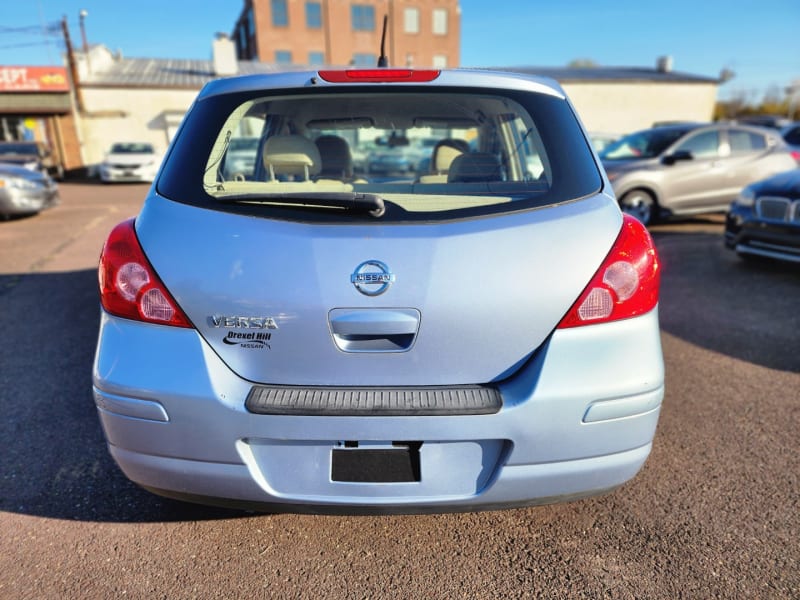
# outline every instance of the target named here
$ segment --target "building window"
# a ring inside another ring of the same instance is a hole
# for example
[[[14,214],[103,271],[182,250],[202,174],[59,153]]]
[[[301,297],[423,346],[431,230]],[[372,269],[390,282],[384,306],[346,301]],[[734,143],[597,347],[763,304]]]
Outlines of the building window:
[[[419,33],[419,9],[415,8],[406,8],[404,11],[404,32],[414,34]]]
[[[375,31],[375,11],[374,6],[354,4],[351,6],[352,28],[355,31]]]
[[[252,7],[250,7],[247,12],[246,20],[247,24],[247,33],[248,37],[253,37],[255,33],[255,29],[254,16]]]
[[[275,62],[278,64],[292,64],[292,55],[291,51],[285,50],[275,50]]]
[[[448,21],[448,13],[447,9],[433,9],[433,21],[432,30],[435,35],[446,35],[448,31],[447,23]]]
[[[253,59],[255,44],[254,37],[255,31],[253,11],[252,7],[245,12],[234,33],[234,39],[236,43],[237,54],[237,58],[244,59]]]
[[[237,29],[236,41],[237,45],[237,58],[244,58],[246,53],[247,45],[246,31],[244,26],[240,25]]]
[[[310,51],[308,54],[308,64],[311,66],[317,66],[325,64],[325,57],[323,52],[315,51]]]
[[[357,53],[353,55],[352,64],[353,66],[362,67],[375,67],[377,64],[377,57],[375,54],[365,53]]]
[[[287,0],[271,0],[272,25],[278,27],[285,27],[289,25],[288,13]]]
[[[447,68],[447,55],[434,55],[433,57],[432,66],[435,68],[440,69]]]
[[[306,7],[306,27],[314,29],[318,29],[322,27],[322,15],[320,2],[306,2],[305,9]]]

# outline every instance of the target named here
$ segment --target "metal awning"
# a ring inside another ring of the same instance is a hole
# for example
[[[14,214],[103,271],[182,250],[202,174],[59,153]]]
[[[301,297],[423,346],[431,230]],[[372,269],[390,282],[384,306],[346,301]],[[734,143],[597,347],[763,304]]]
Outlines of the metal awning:
[[[0,93],[0,114],[64,114],[71,112],[71,102],[69,93]]]

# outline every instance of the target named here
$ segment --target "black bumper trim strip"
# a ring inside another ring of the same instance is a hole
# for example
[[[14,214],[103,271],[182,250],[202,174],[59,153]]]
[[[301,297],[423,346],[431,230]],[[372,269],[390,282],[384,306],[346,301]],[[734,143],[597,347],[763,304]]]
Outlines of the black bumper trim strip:
[[[461,386],[401,387],[397,388],[262,386],[254,386],[248,395],[245,406],[250,413],[268,415],[349,416],[439,416],[495,414],[502,408],[502,398],[498,389],[488,386],[473,385]]]

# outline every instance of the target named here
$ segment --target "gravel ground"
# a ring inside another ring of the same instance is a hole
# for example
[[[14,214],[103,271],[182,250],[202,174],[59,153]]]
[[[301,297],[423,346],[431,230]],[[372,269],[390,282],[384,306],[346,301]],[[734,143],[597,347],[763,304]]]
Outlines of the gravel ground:
[[[107,454],[91,398],[89,374],[99,318],[94,268],[102,240],[112,224],[135,212],[146,187],[63,184],[62,206],[33,218],[0,223],[0,402],[5,414],[0,426],[0,598],[454,598],[800,598],[798,476],[798,432],[800,428],[800,269],[791,266],[743,263],[722,247],[719,215],[653,228],[664,266],[661,310],[667,389],[653,451],[642,472],[628,484],[607,496],[547,507],[449,515],[356,517],[248,514],[177,503],[151,495],[125,480]]]

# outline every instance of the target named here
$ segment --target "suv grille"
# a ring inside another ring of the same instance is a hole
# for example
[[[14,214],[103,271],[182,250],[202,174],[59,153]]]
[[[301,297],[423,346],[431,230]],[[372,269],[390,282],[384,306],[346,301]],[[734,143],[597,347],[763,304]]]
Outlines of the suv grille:
[[[786,198],[765,196],[758,198],[756,206],[758,215],[762,218],[770,220],[783,221],[790,221],[792,217],[792,201]]]

